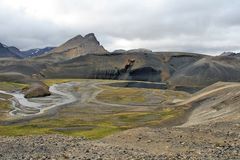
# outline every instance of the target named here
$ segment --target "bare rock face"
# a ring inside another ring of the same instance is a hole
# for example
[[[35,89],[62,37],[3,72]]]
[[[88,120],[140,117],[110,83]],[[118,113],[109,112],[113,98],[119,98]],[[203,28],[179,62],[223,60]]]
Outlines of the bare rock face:
[[[45,83],[41,82],[36,82],[38,83],[34,83],[29,87],[23,89],[25,99],[26,98],[32,98],[39,97],[43,97],[51,95],[50,90],[49,92],[49,88]]]
[[[74,58],[76,57],[85,55],[90,54],[105,54],[109,52],[99,43],[99,42],[93,33],[90,33],[84,36],[79,35],[69,40],[63,44],[50,51],[50,54],[47,55],[47,57],[52,58],[56,58],[61,60],[65,60]]]
[[[135,59],[128,59],[128,61],[124,68],[126,72],[129,71],[130,71],[134,64],[135,63]]]

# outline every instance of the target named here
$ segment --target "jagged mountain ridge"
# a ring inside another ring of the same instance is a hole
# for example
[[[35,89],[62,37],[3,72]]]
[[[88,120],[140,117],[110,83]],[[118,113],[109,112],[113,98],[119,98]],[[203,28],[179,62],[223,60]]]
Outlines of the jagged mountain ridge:
[[[18,48],[14,47],[8,47],[8,46],[1,43],[0,44],[0,58],[23,58],[21,54],[21,52]]]
[[[240,53],[230,52],[224,52],[219,56],[227,56],[240,57]]]
[[[99,42],[93,33],[90,33],[84,36],[84,37],[80,35],[76,36],[57,47],[49,47],[32,49],[24,51],[20,51],[18,48],[14,47],[9,47],[0,43],[0,57],[9,58],[9,57],[14,58],[25,58],[41,56],[40,59],[45,59],[50,60],[48,59],[62,60],[66,60],[74,58],[80,56],[88,54],[105,54],[109,52],[99,43]]]
[[[147,81],[165,82],[173,87],[204,87],[219,81],[229,81],[240,82],[240,60],[238,57],[229,55],[217,56],[216,57],[193,53],[177,52],[154,52],[148,49],[118,50],[111,53],[103,48],[93,33],[91,33],[84,36],[79,35],[67,41],[58,47],[54,48],[47,53],[35,58],[30,58],[26,60],[8,60],[0,59],[0,73],[19,73],[30,76],[40,75],[40,77],[53,78],[89,78],[112,79],[121,79]],[[13,47],[9,49],[2,45],[5,50],[10,51],[14,55],[13,53],[18,53],[19,50]]]
[[[33,57],[42,55],[47,53],[54,49],[56,47],[47,47],[43,48],[40,48],[32,49],[24,51],[21,52],[21,54],[25,57]]]
[[[51,59],[57,61],[61,61],[70,59],[74,58],[88,54],[107,54],[108,52],[99,42],[93,33],[90,33],[84,36],[79,35],[67,41],[58,47],[54,48],[50,53],[39,58],[44,59]]]
[[[50,47],[40,48],[32,49],[24,51],[19,50],[17,47],[11,46],[10,47],[1,43],[0,44],[0,58],[15,58],[19,59],[32,57],[39,56],[48,52],[55,48],[56,47]]]

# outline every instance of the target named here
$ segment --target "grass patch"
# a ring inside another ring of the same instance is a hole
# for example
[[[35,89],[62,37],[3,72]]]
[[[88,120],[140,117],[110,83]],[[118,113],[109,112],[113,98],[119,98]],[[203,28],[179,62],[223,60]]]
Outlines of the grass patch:
[[[174,118],[179,115],[179,111],[172,109],[167,108],[160,111],[142,112],[125,112],[112,115],[116,118],[117,118],[117,125],[118,123],[120,127],[129,128],[133,128],[143,126],[147,126],[151,127],[156,126],[162,123],[163,121],[168,120],[172,118]]]
[[[132,103],[142,103],[146,101],[146,99],[144,95],[145,92],[141,89],[123,88],[112,88],[110,89],[105,90],[95,98],[99,99],[98,100],[109,103],[127,104]]]
[[[90,139],[99,139],[112,134],[121,130],[117,127],[111,127],[107,126],[109,127],[98,127],[92,130],[88,131],[84,131],[80,132],[72,133],[69,135],[77,136],[81,136],[86,137]]]
[[[51,86],[55,84],[66,83],[72,81],[71,79],[49,79],[42,81],[49,86]]]
[[[1,100],[0,101],[0,112],[5,111],[10,111],[11,107],[11,105],[9,101],[3,100],[5,101]]]
[[[11,136],[35,135],[50,134],[61,134],[73,136],[81,136],[91,139],[98,139],[123,130],[139,127],[145,126],[152,127],[159,125],[163,121],[174,117],[177,115],[175,111],[171,109],[163,109],[165,110],[154,112],[122,112],[110,114],[89,115],[92,116],[89,120],[84,120],[79,114],[79,117],[63,117],[55,119],[50,119],[44,118],[33,120],[26,124],[19,125],[5,126],[0,126],[0,135]]]
[[[19,90],[23,89],[23,88],[28,86],[29,85],[20,83],[6,82],[0,82],[0,90],[8,91]]]
[[[90,82],[88,81],[95,82],[101,82],[108,83],[117,81],[115,80],[109,80],[93,79],[45,79],[43,82],[48,85],[50,86],[56,84],[71,82]]]
[[[11,136],[17,136],[32,135],[36,135],[49,134],[53,133],[52,131],[47,128],[40,128],[36,126],[32,125],[23,125],[25,126],[20,125],[16,125],[14,126],[0,126],[0,135]]]
[[[11,109],[11,103],[8,99],[12,97],[13,96],[2,94],[0,94],[0,121],[2,120],[6,120],[8,116],[8,114]]]
[[[72,136],[78,136],[85,137],[89,139],[99,139],[111,134],[112,134],[121,130],[120,127],[114,126],[112,124],[108,123],[99,123],[99,125],[98,123],[96,127],[95,125],[92,129],[88,130],[90,129],[80,130],[69,130],[57,131],[60,133]]]
[[[142,105],[147,104],[149,105],[153,103],[157,104],[161,104],[164,101],[170,103],[174,100],[177,99],[185,99],[190,96],[188,93],[181,92],[168,90],[154,89],[131,88],[116,87],[112,87],[105,85],[101,85],[100,87],[105,90],[104,91],[97,95],[96,99],[107,103],[125,104],[129,104]]]

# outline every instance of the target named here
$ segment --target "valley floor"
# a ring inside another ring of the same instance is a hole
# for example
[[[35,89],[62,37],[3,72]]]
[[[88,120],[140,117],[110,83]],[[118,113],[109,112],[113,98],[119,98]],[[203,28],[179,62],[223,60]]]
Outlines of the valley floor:
[[[240,159],[240,91],[240,83],[217,83],[191,95],[183,92],[177,92],[168,90],[133,88],[123,88],[113,87],[106,85],[115,81],[97,80],[46,80],[49,85],[66,82],[76,84],[68,88],[58,88],[62,91],[66,89],[76,97],[77,101],[66,106],[58,107],[52,110],[47,110],[42,115],[26,117],[20,119],[6,116],[8,108],[7,105],[1,106],[4,111],[0,116],[2,122],[9,122],[9,124],[0,126],[0,159],[92,159],[170,159]],[[2,102],[9,98],[1,94]]]

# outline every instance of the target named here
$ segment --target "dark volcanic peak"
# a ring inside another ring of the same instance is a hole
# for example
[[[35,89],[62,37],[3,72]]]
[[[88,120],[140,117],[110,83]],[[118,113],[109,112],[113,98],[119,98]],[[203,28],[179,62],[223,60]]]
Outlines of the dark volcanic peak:
[[[8,46],[1,43],[0,44],[0,58],[22,58],[21,53],[19,49],[15,47],[8,47]]]
[[[8,46],[2,43],[0,43],[0,48],[8,48]]]
[[[33,57],[41,55],[46,53],[50,51],[56,47],[50,47],[40,48],[32,49],[25,51],[21,51],[17,48],[13,46],[10,46],[10,47],[4,44],[0,43],[0,57],[3,58],[20,58]]]
[[[8,48],[9,51],[14,53],[20,56],[22,56],[21,53],[21,51],[17,48],[13,46],[9,47]]]
[[[0,48],[5,47],[3,48],[7,48],[10,47],[2,43],[0,43]]]
[[[0,44],[0,48],[3,48],[4,46],[1,42]]]

